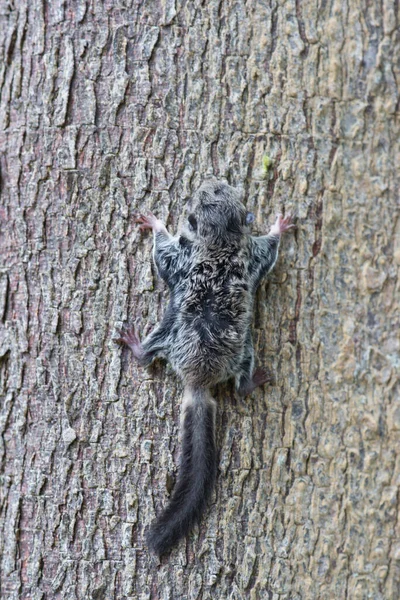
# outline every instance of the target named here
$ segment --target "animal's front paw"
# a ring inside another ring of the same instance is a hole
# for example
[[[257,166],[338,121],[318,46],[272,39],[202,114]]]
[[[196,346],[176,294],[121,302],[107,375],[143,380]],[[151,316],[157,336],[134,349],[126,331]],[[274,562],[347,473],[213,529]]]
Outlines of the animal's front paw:
[[[280,235],[291,228],[295,227],[292,221],[292,217],[290,213],[284,217],[280,214],[278,215],[275,223],[270,230],[270,234],[275,235]]]
[[[140,214],[136,215],[135,222],[139,224],[139,228],[142,232],[146,229],[151,229],[154,231],[165,231],[165,225],[151,213],[146,214],[148,215]]]
[[[144,353],[142,345],[134,327],[135,326],[131,326],[120,330],[118,330],[119,337],[114,339],[115,342],[126,345],[130,348],[135,358],[140,362],[141,362],[144,356]]]

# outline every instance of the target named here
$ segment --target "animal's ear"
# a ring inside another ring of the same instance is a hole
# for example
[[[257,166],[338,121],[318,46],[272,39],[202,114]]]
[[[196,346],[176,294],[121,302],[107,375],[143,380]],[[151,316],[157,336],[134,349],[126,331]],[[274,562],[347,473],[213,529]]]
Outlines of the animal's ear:
[[[179,243],[182,248],[189,248],[192,244],[193,242],[183,235],[182,234],[179,238]]]
[[[191,231],[197,231],[197,221],[194,215],[192,214],[190,214],[188,218],[188,220]]]
[[[240,234],[241,232],[241,224],[237,217],[233,217],[229,218],[226,224],[226,228],[228,232],[233,233]]]
[[[255,218],[255,215],[253,213],[249,212],[248,212],[246,216],[246,224],[250,224],[254,222]]]

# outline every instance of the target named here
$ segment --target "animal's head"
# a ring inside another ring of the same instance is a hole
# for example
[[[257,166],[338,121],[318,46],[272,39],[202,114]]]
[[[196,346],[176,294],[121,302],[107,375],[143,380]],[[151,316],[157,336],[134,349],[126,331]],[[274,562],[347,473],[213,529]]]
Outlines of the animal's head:
[[[227,241],[243,235],[247,232],[248,226],[252,219],[241,202],[241,193],[227,184],[214,180],[204,182],[194,195],[190,204],[191,209],[188,216],[188,223],[187,228],[193,237],[199,236],[203,238],[215,241]]]

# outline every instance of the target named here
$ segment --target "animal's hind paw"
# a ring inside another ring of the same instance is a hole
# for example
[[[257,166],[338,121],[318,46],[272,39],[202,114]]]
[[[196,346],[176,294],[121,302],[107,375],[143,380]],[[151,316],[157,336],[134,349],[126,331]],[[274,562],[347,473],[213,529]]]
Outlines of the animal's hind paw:
[[[143,348],[134,326],[131,326],[118,330],[119,337],[114,339],[115,342],[126,345],[130,348],[135,358],[140,362],[143,360],[144,354]]]

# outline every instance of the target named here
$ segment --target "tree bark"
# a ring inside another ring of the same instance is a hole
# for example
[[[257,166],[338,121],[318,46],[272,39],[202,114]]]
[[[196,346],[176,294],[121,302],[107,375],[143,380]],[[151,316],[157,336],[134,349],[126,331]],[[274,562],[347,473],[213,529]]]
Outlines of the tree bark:
[[[400,40],[397,1],[275,0],[141,1],[0,0],[0,58],[1,260],[0,279],[1,501],[1,597],[8,600],[81,599],[352,599],[396,599],[400,597],[399,485],[400,481],[399,312],[400,221],[399,216],[399,112]],[[158,363],[149,372],[138,369],[127,352],[112,341],[116,327],[127,321],[136,322],[144,335],[160,318],[166,303],[166,290],[151,266],[151,238],[140,234],[133,220],[134,211],[153,210],[175,233],[189,195],[210,172],[243,189],[247,208],[256,214],[256,231],[264,233],[280,209],[297,213],[297,230],[285,238],[277,268],[257,294],[254,328],[258,362],[274,371],[275,381],[243,401],[236,398],[231,384],[218,388],[217,440],[220,455],[217,487],[210,507],[197,530],[160,562],[148,554],[144,534],[173,487],[179,455],[178,427],[181,386],[168,366]]]

